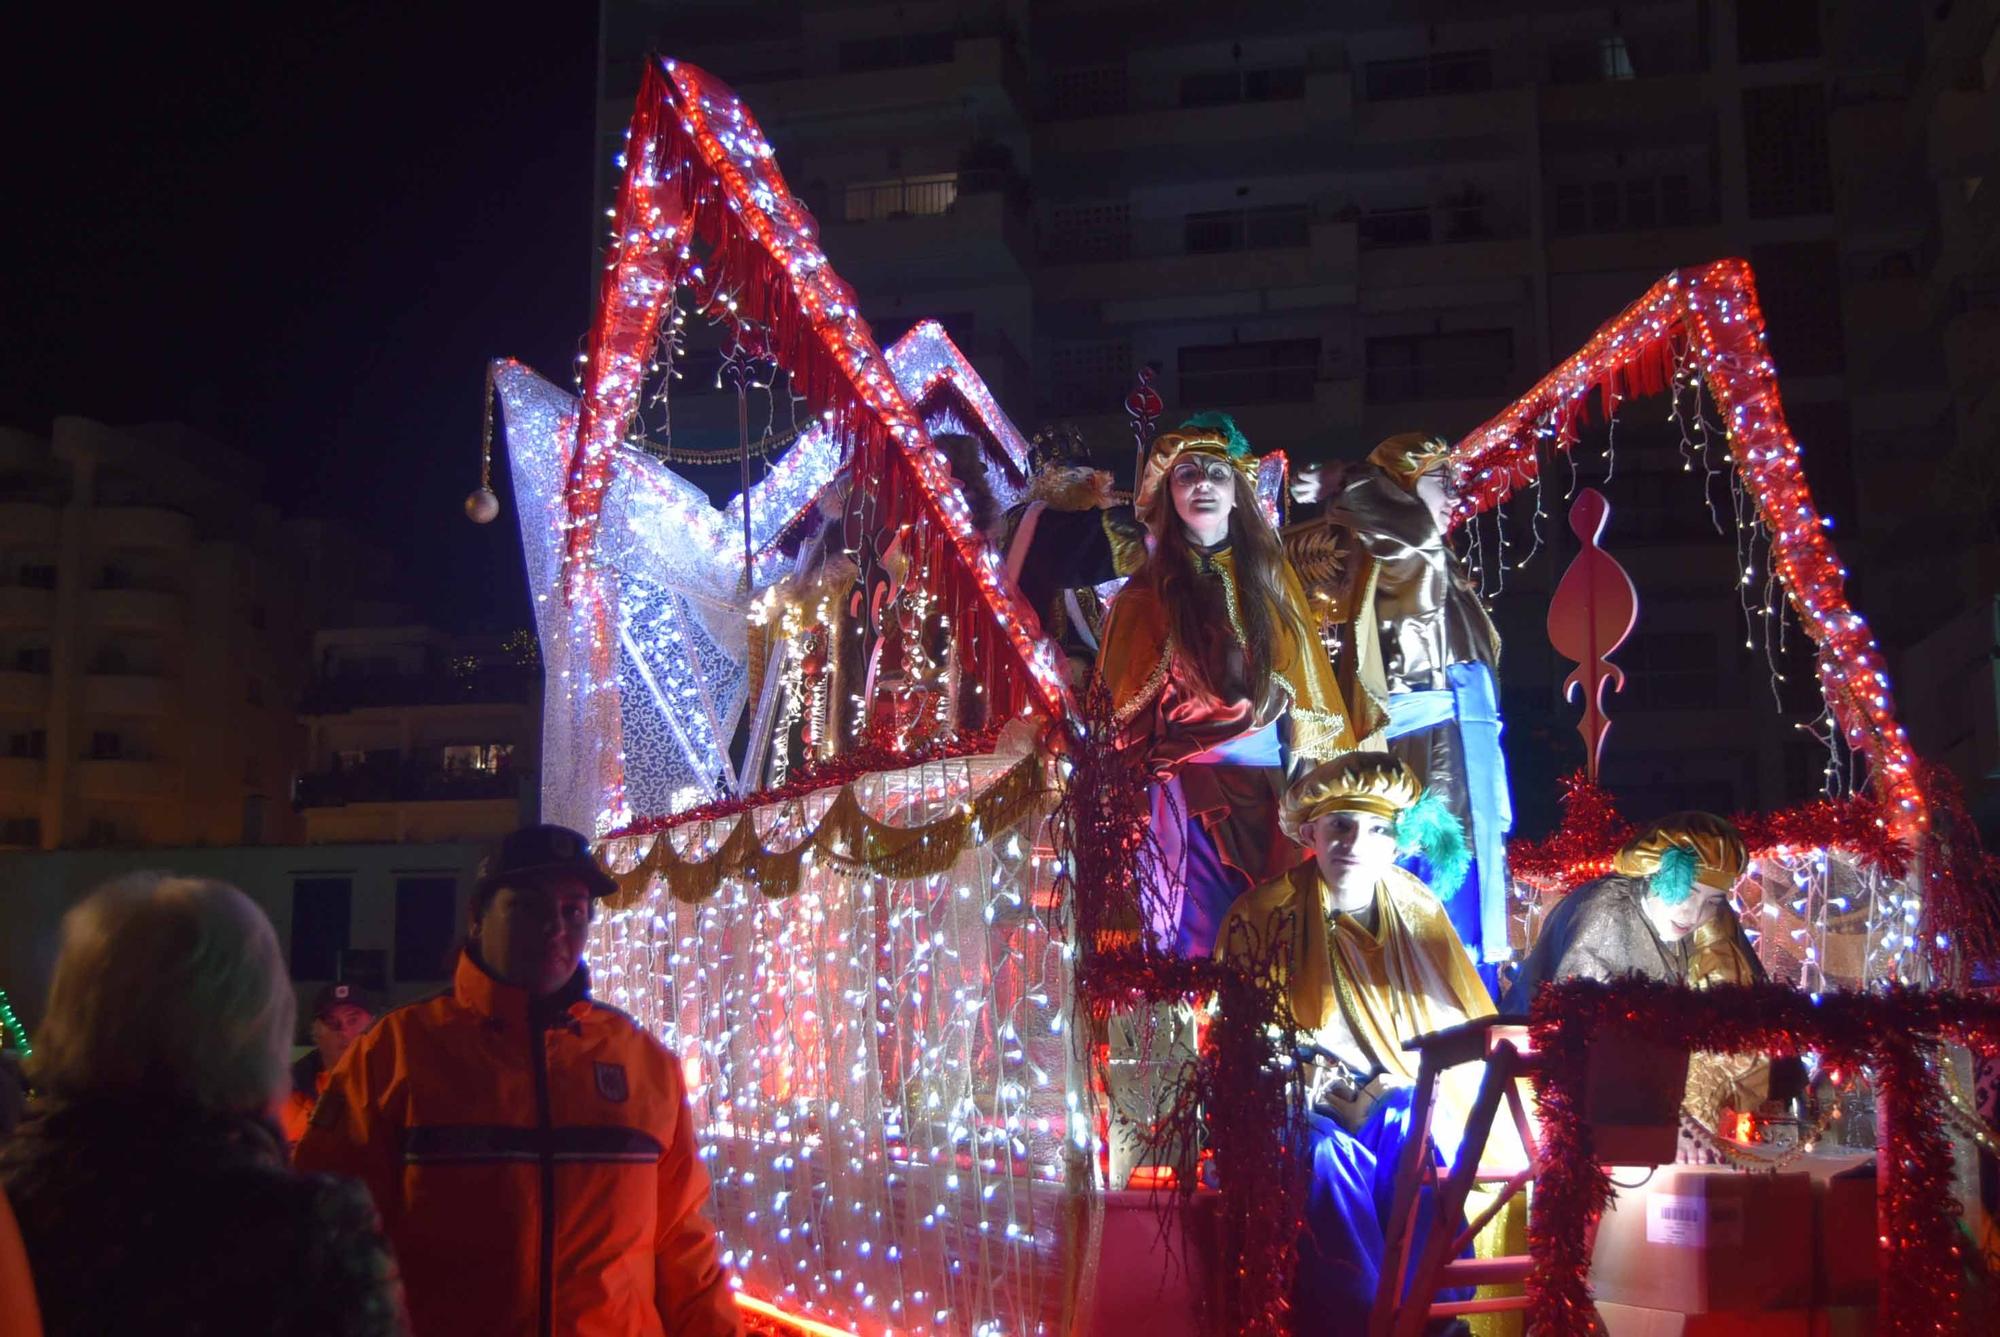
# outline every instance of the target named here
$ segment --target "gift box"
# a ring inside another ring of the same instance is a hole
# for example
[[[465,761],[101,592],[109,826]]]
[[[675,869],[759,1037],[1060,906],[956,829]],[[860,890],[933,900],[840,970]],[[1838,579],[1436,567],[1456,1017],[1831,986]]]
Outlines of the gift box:
[[[1816,1206],[1815,1302],[1823,1306],[1873,1306],[1879,1293],[1880,1263],[1876,1168],[1872,1158],[1864,1163],[1813,1176]]]
[[[1593,1292],[1600,1301],[1689,1315],[1720,1313],[1752,1314],[1809,1309],[1813,1294],[1815,1241],[1812,1182],[1805,1172],[1741,1173],[1722,1167],[1661,1166],[1643,1187],[1621,1188],[1599,1223],[1591,1276]]]
[[[1815,1337],[1813,1310],[1792,1309],[1745,1313],[1718,1312],[1693,1314],[1600,1301],[1596,1305],[1608,1337]]]

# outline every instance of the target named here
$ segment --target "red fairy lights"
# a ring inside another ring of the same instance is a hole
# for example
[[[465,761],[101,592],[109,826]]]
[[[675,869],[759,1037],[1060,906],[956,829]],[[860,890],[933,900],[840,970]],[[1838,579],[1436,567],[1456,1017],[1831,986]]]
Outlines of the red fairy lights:
[[[1738,258],[1670,272],[1505,411],[1457,443],[1453,454],[1465,480],[1457,517],[1466,519],[1497,506],[1538,475],[1537,435],[1554,423],[1556,446],[1567,449],[1595,391],[1608,416],[1619,399],[1666,390],[1684,360],[1699,374],[1722,418],[1732,458],[1769,538],[1771,566],[1816,648],[1821,691],[1849,747],[1868,758],[1885,828],[1895,839],[1913,839],[1926,829],[1929,815],[1914,756],[1896,717],[1884,659],[1861,616],[1847,603],[1842,568],[1807,486],[1798,445],[1786,424],[1750,265]]]

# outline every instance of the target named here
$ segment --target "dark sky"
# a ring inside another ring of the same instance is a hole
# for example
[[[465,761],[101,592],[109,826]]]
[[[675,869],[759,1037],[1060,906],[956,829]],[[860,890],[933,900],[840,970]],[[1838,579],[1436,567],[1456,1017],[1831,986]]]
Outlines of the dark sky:
[[[291,512],[341,517],[396,550],[420,608],[449,625],[525,625],[526,600],[513,512],[482,530],[463,520],[459,503],[475,483],[483,361],[512,354],[563,380],[588,316],[595,224],[591,217],[596,6],[579,2],[536,6],[285,3],[219,6],[27,6],[75,11],[77,20],[10,20],[6,124],[11,169],[0,178],[6,240],[0,282],[0,423],[40,432],[60,413],[115,422],[186,420],[270,466],[272,499]]]

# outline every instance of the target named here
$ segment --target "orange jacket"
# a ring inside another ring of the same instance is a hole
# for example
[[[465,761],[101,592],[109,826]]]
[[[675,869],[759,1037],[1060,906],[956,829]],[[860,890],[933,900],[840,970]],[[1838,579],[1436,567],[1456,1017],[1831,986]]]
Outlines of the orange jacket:
[[[582,969],[566,993],[536,1006],[533,1026],[526,992],[494,980],[468,955],[461,955],[451,992],[391,1011],[362,1036],[336,1066],[295,1155],[300,1169],[348,1174],[369,1185],[398,1256],[415,1337],[635,1337],[740,1335],[742,1327],[711,1228],[700,1214],[710,1183],[697,1155],[681,1068],[675,1057],[621,1012],[589,1000]]]

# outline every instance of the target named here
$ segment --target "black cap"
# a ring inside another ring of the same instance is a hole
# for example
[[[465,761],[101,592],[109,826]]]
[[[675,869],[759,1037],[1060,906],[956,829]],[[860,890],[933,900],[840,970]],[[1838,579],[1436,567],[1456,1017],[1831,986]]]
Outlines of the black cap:
[[[558,874],[572,875],[587,885],[593,898],[607,897],[617,890],[617,884],[592,856],[587,840],[575,831],[559,825],[547,824],[525,827],[506,836],[487,863],[477,888],[482,894],[510,882],[523,882]]]
[[[381,1009],[375,1000],[357,985],[342,983],[324,985],[314,996],[311,1014],[315,1020],[323,1020],[338,1006],[355,1006],[369,1013],[371,1017],[380,1015]]]

